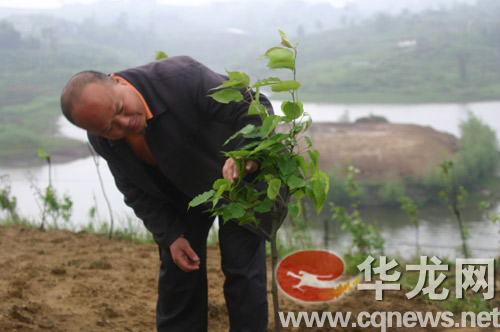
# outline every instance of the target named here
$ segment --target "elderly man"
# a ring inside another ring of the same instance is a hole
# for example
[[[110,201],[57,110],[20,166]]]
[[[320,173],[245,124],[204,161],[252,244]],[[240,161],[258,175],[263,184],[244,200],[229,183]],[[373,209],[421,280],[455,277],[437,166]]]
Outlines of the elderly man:
[[[237,139],[224,146],[226,139],[247,124],[260,125],[260,117],[247,114],[249,93],[245,93],[245,101],[238,103],[220,104],[208,96],[213,88],[224,82],[227,78],[214,72],[189,57],[174,57],[108,75],[91,71],[82,72],[71,78],[62,92],[61,107],[68,120],[87,131],[89,140],[96,151],[107,161],[117,186],[124,196],[125,201],[151,232],[159,247],[161,259],[156,317],[158,331],[207,331],[207,311],[206,240],[213,218],[201,208],[188,208],[188,202],[197,195],[211,188],[213,181],[222,176],[228,179],[238,179],[238,170],[231,158],[227,159],[221,151],[235,150],[245,144],[245,139]],[[242,331],[257,332],[266,330],[268,313],[266,283],[265,240],[257,234],[230,221],[220,224],[219,235],[222,269],[225,275],[224,292],[230,320],[230,331]],[[245,169],[248,174],[257,171],[258,165],[248,160]],[[260,101],[271,110],[269,101],[262,95]]]

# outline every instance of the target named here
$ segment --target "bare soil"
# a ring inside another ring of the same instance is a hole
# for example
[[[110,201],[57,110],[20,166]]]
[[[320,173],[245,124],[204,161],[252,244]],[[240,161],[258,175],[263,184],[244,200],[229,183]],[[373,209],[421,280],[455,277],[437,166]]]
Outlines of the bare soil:
[[[361,172],[358,179],[365,180],[380,180],[386,178],[388,172],[392,171],[398,175],[403,175],[415,178],[420,178],[430,166],[438,165],[444,158],[452,156],[458,149],[458,140],[453,135],[437,131],[430,127],[405,124],[395,124],[384,122],[365,122],[361,121],[353,123],[314,123],[309,134],[314,146],[321,153],[320,166],[323,170],[328,171],[334,163],[346,165],[346,160],[350,159]]]
[[[44,331],[61,332],[110,331],[146,332],[155,331],[155,311],[157,272],[159,263],[157,246],[134,244],[123,240],[109,239],[100,236],[66,231],[49,231],[14,226],[0,228],[0,332],[21,332]],[[340,300],[320,305],[308,305],[295,302],[281,294],[280,303],[283,311],[351,311],[353,316],[362,311],[423,311],[441,311],[436,307],[425,303],[421,298],[407,299],[404,291],[384,292],[384,301],[376,301],[373,291],[353,290]],[[220,259],[217,247],[209,247],[208,253],[209,305],[209,331],[228,331],[228,320],[222,290],[223,276],[220,270]],[[381,331],[377,328],[315,329],[302,327],[298,329],[283,329],[287,331]],[[491,330],[469,328],[465,329],[447,329],[446,331],[474,332]],[[414,328],[410,331],[439,331],[439,329]],[[273,313],[270,309],[270,322]],[[399,327],[400,332],[407,330]],[[272,278],[269,271],[269,283]],[[387,331],[396,331],[395,327]]]

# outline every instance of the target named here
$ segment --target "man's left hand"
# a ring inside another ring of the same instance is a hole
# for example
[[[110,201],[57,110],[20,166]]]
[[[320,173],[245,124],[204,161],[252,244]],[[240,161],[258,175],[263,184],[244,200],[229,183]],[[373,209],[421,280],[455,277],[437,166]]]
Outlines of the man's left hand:
[[[237,166],[235,162],[232,158],[228,158],[225,163],[223,167],[223,175],[224,179],[230,179],[233,184],[235,180],[238,179],[239,175],[239,171]],[[251,160],[247,160],[245,164],[245,171],[244,176],[249,173],[254,172],[258,169],[258,165],[255,161]]]

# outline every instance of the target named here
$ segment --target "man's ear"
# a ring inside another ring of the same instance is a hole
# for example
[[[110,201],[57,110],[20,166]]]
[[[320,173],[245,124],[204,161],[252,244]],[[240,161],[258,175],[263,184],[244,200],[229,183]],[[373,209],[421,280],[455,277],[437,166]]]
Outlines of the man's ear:
[[[110,78],[118,84],[121,85],[126,85],[126,80],[123,78],[117,75],[112,74],[111,73]]]

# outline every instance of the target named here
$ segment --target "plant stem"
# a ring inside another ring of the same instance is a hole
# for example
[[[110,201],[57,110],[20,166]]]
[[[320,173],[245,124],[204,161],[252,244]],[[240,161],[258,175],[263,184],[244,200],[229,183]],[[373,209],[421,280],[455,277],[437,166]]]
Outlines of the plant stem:
[[[99,181],[108,209],[110,217],[110,228],[108,237],[111,238],[113,233],[114,227],[114,220],[111,205],[106,193],[105,188],[99,168],[99,162],[98,157],[93,149],[90,144],[87,143],[88,148],[93,158],[94,164],[95,164],[98,177]]]
[[[277,233],[279,220],[273,217],[271,236],[271,245],[272,267],[272,290],[271,290],[273,301],[274,324],[274,328],[275,332],[281,332],[281,327],[279,317],[279,302],[278,287],[277,282],[276,269],[278,262],[277,237]]]

